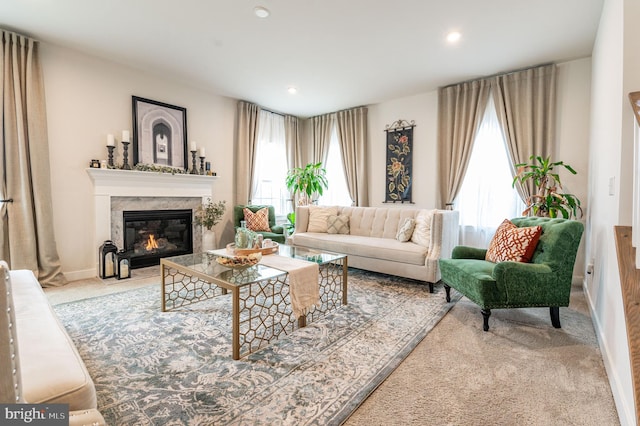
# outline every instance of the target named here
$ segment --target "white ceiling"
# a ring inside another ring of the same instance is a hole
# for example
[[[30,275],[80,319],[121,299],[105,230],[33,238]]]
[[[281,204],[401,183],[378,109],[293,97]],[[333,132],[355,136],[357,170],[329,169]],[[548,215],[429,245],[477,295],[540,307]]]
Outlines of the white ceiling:
[[[42,42],[64,46],[171,78],[220,95],[251,101],[271,110],[302,116],[310,116],[435,90],[439,86],[554,61],[559,62],[590,56],[604,0],[178,0],[0,0],[0,27],[36,38]],[[462,31],[462,38],[456,46],[446,44],[445,35],[452,30]],[[270,18],[259,19],[252,10],[259,5],[270,9]],[[298,87],[298,94],[292,95],[286,91],[289,86]]]

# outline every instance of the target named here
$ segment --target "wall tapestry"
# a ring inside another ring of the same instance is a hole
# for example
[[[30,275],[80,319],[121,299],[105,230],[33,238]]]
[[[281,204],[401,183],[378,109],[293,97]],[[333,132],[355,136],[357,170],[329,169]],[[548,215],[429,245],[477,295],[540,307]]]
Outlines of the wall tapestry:
[[[390,125],[385,126],[386,138],[386,166],[385,203],[407,202],[412,203],[412,184],[413,128],[416,126],[413,120],[409,122],[405,120],[398,120]]]

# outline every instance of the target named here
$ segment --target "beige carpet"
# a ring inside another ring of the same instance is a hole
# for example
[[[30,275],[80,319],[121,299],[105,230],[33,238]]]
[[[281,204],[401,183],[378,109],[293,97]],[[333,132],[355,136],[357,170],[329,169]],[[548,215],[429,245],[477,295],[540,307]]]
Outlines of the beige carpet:
[[[399,367],[356,411],[346,422],[346,426],[375,425],[620,425],[582,289],[576,285],[572,291],[571,307],[559,309],[563,329],[554,329],[550,323],[548,309],[494,310],[491,317],[489,332],[482,332],[482,318],[477,306],[463,297]],[[134,279],[118,281],[96,279],[71,283],[64,287],[44,290],[53,304],[159,283],[157,269],[134,270]]]
[[[482,318],[478,306],[463,297],[389,378],[372,394],[346,422],[346,426],[367,425],[564,425],[620,425],[582,287],[574,286],[569,308],[560,308],[561,330],[551,327],[548,308],[491,311],[489,332],[482,332]]]

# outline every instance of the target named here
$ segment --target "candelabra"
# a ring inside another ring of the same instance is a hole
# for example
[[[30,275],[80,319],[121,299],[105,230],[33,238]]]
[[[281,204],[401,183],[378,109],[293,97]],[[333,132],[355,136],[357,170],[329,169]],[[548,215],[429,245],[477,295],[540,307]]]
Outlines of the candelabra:
[[[115,148],[114,146],[108,145],[107,144],[108,154],[108,165],[109,167],[113,167],[114,165],[113,156],[113,152]]]
[[[128,162],[128,146],[130,142],[126,141],[122,141],[123,147],[123,167],[121,167],[125,170],[131,170],[131,167]]]
[[[204,175],[205,174],[204,165],[204,161],[205,157],[204,156],[200,156],[200,175]]]
[[[196,164],[196,150],[192,150],[191,152],[192,156],[192,167],[190,171],[190,174],[199,174]]]

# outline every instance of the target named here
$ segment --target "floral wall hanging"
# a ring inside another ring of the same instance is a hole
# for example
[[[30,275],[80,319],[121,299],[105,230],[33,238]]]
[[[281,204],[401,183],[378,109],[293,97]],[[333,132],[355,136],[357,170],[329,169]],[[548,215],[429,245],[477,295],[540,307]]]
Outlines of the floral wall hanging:
[[[405,120],[398,120],[395,122],[386,126],[385,130],[386,134],[386,171],[385,194],[385,203],[394,202],[412,202],[412,184],[413,128],[416,126],[413,120],[409,122]]]

